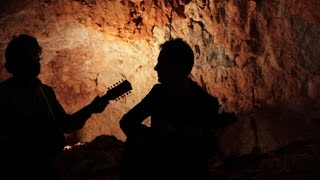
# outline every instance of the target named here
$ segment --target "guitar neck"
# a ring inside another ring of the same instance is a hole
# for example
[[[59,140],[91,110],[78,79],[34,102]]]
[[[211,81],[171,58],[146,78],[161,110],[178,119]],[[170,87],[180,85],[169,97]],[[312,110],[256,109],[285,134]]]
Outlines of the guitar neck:
[[[106,102],[112,100],[116,100],[116,101],[122,97],[123,97],[129,93],[132,89],[132,87],[129,81],[125,80],[126,81],[119,82],[112,86],[112,88],[107,91],[107,93],[100,97],[104,102]]]
[[[106,103],[107,102],[111,100],[114,100],[112,99],[111,98],[108,94],[107,92],[106,94],[105,94],[99,98],[103,99],[101,100]]]

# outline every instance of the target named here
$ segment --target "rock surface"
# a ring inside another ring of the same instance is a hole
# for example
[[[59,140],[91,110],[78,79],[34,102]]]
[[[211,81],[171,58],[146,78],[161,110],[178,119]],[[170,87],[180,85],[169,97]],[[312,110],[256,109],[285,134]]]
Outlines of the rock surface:
[[[2,64],[0,66],[0,82],[9,76],[3,67],[5,46],[14,34],[27,33],[36,36],[43,48],[41,80],[54,88],[59,99],[67,112],[73,113],[92,100],[95,96],[105,93],[108,87],[122,79],[128,79],[133,85],[132,93],[118,101],[112,102],[102,114],[94,115],[82,130],[70,135],[70,141],[90,141],[103,134],[113,135],[124,141],[125,137],[119,128],[118,122],[122,115],[139,102],[157,81],[157,76],[153,69],[159,52],[158,45],[172,37],[181,37],[191,45],[195,53],[196,60],[192,73],[192,78],[211,94],[218,97],[224,111],[235,111],[239,117],[239,122],[224,131],[221,135],[221,146],[228,154],[245,154],[251,152],[254,147],[273,149],[291,142],[301,135],[304,126],[320,115],[320,50],[320,4],[318,0],[299,1],[295,0],[268,0],[264,1],[254,0],[247,1],[231,0],[193,0],[154,1],[136,0],[106,1],[99,0],[13,0],[0,2],[0,55]]]
[[[245,155],[233,156],[227,156],[223,153],[213,153],[209,161],[210,173],[209,179],[250,179],[254,180],[273,179],[320,179],[320,174],[319,172],[320,158],[319,152],[320,148],[320,137],[318,131],[320,124],[320,119],[315,119],[307,128],[309,132],[304,134],[304,139],[297,140],[287,145],[279,147],[274,150],[263,149],[262,151],[253,151]],[[84,180],[88,179],[95,180],[105,179],[116,180],[120,179],[120,169],[122,157],[124,150],[124,143],[113,136],[107,136],[103,135],[98,137],[88,143],[79,144],[75,146],[70,146],[70,149],[66,149],[57,159],[56,164],[58,168],[58,173],[62,180]],[[142,168],[141,173],[145,173]]]

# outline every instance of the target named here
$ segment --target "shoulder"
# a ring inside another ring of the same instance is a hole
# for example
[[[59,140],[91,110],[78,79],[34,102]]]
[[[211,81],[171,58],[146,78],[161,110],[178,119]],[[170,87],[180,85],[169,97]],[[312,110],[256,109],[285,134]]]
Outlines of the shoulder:
[[[0,96],[3,97],[1,96],[6,96],[8,92],[9,94],[11,91],[12,83],[12,79],[10,78],[5,80],[1,82],[0,83]]]
[[[52,87],[48,85],[43,83],[40,81],[40,86],[41,88],[47,96],[54,96],[55,98],[55,93]]]
[[[50,86],[46,84],[40,83],[42,84],[40,84],[43,89],[49,91],[53,91],[53,88]]]
[[[153,91],[158,91],[162,89],[163,89],[163,85],[158,83],[156,84],[155,84],[152,88],[150,92]]]
[[[10,79],[7,79],[1,82],[0,83],[0,90],[4,89],[8,84],[9,80]]]
[[[0,88],[2,88],[11,84],[12,84],[13,79],[11,78],[9,78],[1,82],[0,83]]]
[[[212,108],[219,109],[220,105],[217,97],[213,96],[206,91],[196,83],[197,82],[192,81],[192,90],[195,97],[201,104],[206,104],[204,105],[208,106]]]
[[[166,87],[164,85],[160,84],[155,84],[151,89],[147,95],[143,98],[143,102],[147,103],[158,102],[158,101],[163,99],[165,97],[166,91],[165,93]]]
[[[164,91],[165,89],[165,87],[163,85],[158,83],[159,84],[155,84],[152,88],[148,94],[153,95],[158,94]]]

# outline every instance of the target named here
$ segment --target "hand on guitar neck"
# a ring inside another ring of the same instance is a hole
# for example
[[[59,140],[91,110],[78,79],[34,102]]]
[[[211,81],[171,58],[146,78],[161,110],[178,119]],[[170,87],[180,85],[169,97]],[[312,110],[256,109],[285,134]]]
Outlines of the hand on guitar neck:
[[[112,87],[108,88],[108,91],[102,96],[96,96],[94,100],[89,104],[90,108],[92,111],[92,113],[99,113],[103,112],[105,108],[109,103],[110,100],[116,100],[116,101],[128,94],[129,94],[132,89],[132,87],[129,81],[127,80],[122,80],[113,85]]]

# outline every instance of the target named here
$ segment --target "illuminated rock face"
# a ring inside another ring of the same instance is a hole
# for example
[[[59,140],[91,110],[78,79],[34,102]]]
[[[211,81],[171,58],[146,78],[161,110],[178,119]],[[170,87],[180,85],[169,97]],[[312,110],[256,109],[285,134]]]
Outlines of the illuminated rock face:
[[[160,44],[171,37],[181,37],[191,45],[195,53],[196,61],[191,77],[213,95],[218,97],[224,111],[236,111],[239,115],[239,122],[225,131],[221,136],[223,149],[229,153],[243,153],[250,152],[254,146],[271,149],[291,141],[301,134],[303,125],[313,118],[320,117],[320,54],[320,15],[318,11],[320,5],[317,0],[301,1],[290,0],[286,1],[276,0],[259,1],[217,0],[208,1],[200,0],[190,1],[186,0],[162,1],[125,0],[121,1],[86,0],[42,0],[7,1],[0,3],[0,27],[2,33],[0,37],[0,55],[4,63],[3,53],[6,45],[14,34],[27,33],[36,36],[43,48],[41,80],[54,88],[59,99],[67,112],[73,113],[89,102],[97,95],[103,94],[109,86],[122,79],[129,79],[133,87],[132,93],[119,101],[112,102],[102,114],[94,115],[82,130],[74,134],[80,141],[89,141],[102,134],[111,134],[124,141],[125,137],[119,127],[118,122],[122,115],[139,102],[157,81],[157,76],[153,69],[156,62]],[[1,81],[8,77],[2,65],[0,65]]]

